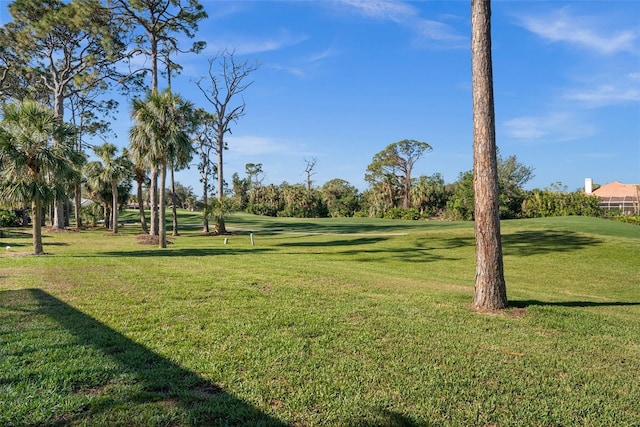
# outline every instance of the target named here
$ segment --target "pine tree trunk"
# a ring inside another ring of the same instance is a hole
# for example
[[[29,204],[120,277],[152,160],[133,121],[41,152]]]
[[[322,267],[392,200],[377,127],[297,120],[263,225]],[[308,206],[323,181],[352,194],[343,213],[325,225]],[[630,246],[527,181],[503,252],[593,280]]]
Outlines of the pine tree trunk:
[[[491,13],[490,0],[472,0],[472,79],[474,134],[474,182],[475,204],[476,272],[473,306],[480,309],[502,309],[507,307],[506,285],[504,280],[502,250],[500,232],[496,142],[495,141],[495,124],[491,48]]]

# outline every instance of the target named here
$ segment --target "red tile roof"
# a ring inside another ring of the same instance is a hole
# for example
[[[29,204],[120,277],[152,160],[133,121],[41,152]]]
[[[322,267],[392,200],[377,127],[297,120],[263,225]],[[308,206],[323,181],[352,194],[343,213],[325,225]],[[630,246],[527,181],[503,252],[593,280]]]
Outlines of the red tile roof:
[[[610,197],[625,197],[638,198],[640,195],[640,184],[625,184],[615,181],[604,185],[593,191],[593,194],[603,198]]]

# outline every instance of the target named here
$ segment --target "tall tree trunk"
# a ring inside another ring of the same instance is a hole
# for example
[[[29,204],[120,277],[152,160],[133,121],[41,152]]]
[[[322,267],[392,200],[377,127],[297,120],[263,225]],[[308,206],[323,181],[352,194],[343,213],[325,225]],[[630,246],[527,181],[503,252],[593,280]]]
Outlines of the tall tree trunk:
[[[148,234],[149,230],[147,226],[145,213],[144,210],[144,204],[142,188],[142,181],[137,181],[137,200],[140,217],[141,227],[143,233]]]
[[[217,169],[218,191],[217,198],[221,205],[224,195],[223,161],[224,141],[224,132],[218,129],[217,142]],[[217,219],[216,224],[216,234],[223,234],[227,233],[224,217],[222,213]],[[222,209],[222,205],[220,208]]]
[[[56,199],[54,203],[55,205],[52,227],[54,229],[65,229],[65,205],[67,202],[67,198],[65,195],[64,197]],[[61,122],[64,117],[64,102],[63,89],[59,86],[55,88],[54,95],[54,114]],[[58,141],[54,138],[52,142],[54,145],[58,145]]]
[[[149,234],[154,236],[158,236],[159,231],[158,212],[158,176],[157,167],[153,166],[151,172],[151,181],[149,189],[150,201],[150,225]]]
[[[118,190],[116,181],[112,181],[111,185],[112,189],[112,232],[117,235],[118,232]]]
[[[166,173],[167,165],[165,161],[161,166],[160,175],[160,188],[164,190],[159,192],[159,198],[158,208],[159,212],[159,248],[166,248],[166,218],[165,193],[164,189],[166,184]]]
[[[474,183],[475,205],[476,269],[473,306],[480,309],[502,309],[507,307],[506,285],[504,280],[502,250],[500,233],[497,162],[495,135],[495,124],[491,48],[491,13],[490,0],[471,0],[472,36],[472,80],[474,135]]]
[[[76,183],[74,189],[74,198],[75,200],[74,213],[76,225],[76,229],[79,229],[83,227],[81,213],[82,202],[82,198],[81,185],[78,183]]]
[[[203,202],[205,207],[205,211],[209,209],[208,202],[208,178],[206,173],[203,177]],[[208,233],[210,232],[209,227],[208,215],[204,215],[203,222],[203,233]]]
[[[172,224],[173,228],[172,233],[173,236],[179,236],[178,230],[177,209],[176,205],[177,203],[175,191],[174,167],[172,162],[170,168],[171,193],[172,203]]]
[[[44,254],[42,242],[42,235],[41,231],[42,223],[42,209],[40,201],[32,201],[32,223],[33,245],[33,254],[38,255]]]

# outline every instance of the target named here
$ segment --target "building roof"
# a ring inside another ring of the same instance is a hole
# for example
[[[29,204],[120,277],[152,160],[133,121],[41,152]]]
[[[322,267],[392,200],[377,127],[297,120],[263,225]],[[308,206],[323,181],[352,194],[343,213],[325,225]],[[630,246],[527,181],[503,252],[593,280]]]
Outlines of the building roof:
[[[625,184],[615,181],[604,185],[593,191],[593,194],[603,198],[610,197],[625,197],[638,198],[640,195],[640,184]]]

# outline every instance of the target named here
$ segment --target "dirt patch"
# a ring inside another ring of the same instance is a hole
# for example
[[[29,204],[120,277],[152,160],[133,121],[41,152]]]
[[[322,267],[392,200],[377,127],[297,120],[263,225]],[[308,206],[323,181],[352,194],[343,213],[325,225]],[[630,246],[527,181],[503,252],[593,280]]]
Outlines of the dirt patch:
[[[524,317],[527,313],[527,308],[515,307],[508,307],[504,309],[500,310],[492,310],[480,309],[469,303],[468,309],[474,312],[481,314],[492,316],[500,316],[513,318],[517,318]]]
[[[159,245],[159,236],[155,236],[147,234],[140,234],[136,238],[139,244],[146,245]],[[167,244],[171,244],[173,243],[171,240],[167,239]]]

